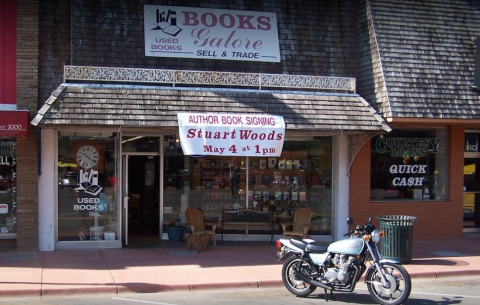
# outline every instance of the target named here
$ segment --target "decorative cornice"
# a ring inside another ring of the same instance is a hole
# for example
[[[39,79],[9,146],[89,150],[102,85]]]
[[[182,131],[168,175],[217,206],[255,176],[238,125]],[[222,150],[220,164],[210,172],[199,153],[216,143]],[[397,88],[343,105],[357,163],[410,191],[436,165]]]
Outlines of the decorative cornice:
[[[252,87],[285,88],[307,89],[332,91],[355,92],[356,81],[355,78],[317,76],[273,74],[253,73],[224,72],[202,71],[174,70],[152,69],[127,68],[94,67],[86,66],[64,66],[64,81],[128,82],[141,83],[150,83],[180,85],[204,85],[227,86]]]
[[[350,135],[348,136],[349,144],[349,157],[348,176],[350,176],[351,168],[351,167],[356,156],[360,150],[369,140],[375,136],[375,134],[359,134],[355,135]]]

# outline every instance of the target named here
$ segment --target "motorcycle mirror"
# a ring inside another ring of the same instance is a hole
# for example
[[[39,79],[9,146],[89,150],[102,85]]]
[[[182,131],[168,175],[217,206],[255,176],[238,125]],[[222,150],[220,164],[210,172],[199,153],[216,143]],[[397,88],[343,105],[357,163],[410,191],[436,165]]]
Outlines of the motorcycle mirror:
[[[352,225],[354,221],[352,217],[349,217],[347,220],[347,224],[351,225],[351,223]]]
[[[369,218],[369,223],[373,222],[372,221],[372,217]]]

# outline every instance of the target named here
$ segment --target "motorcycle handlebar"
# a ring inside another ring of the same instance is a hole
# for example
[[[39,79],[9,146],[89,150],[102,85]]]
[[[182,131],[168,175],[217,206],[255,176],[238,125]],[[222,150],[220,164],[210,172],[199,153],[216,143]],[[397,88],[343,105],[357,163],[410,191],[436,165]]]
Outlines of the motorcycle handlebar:
[[[350,236],[354,234],[366,234],[373,231],[375,228],[375,227],[371,222],[371,218],[369,218],[369,223],[366,224],[362,226],[363,225],[356,225],[354,230],[351,231],[342,235],[345,237]],[[349,224],[353,224],[353,218],[349,218],[347,223]]]

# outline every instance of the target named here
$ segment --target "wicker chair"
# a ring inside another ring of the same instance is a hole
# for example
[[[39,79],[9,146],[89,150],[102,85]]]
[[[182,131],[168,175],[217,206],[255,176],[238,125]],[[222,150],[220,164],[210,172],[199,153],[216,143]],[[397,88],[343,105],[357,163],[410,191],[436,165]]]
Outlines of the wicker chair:
[[[217,223],[205,222],[204,221],[203,211],[195,207],[189,207],[185,212],[186,217],[187,221],[187,225],[191,230],[193,235],[201,235],[205,233],[209,233],[211,240],[212,238],[216,246],[216,237],[215,232]],[[208,226],[211,229],[207,229]]]
[[[304,207],[296,210],[294,214],[293,222],[286,223],[282,223],[283,235],[286,238],[291,238],[295,236],[303,238],[308,238],[308,232],[311,221],[312,215],[313,217],[313,212],[308,208]]]

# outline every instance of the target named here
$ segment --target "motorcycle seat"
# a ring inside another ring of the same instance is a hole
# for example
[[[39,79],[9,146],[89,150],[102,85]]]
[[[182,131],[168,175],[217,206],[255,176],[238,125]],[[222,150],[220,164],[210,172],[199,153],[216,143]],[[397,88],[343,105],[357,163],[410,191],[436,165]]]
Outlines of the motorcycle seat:
[[[328,247],[329,246],[318,243],[317,243],[312,240],[311,241],[307,241],[301,240],[297,238],[292,238],[290,241],[294,246],[303,250],[305,250],[313,252],[326,252],[326,251]]]
[[[311,244],[307,244],[306,250],[313,252],[321,252],[323,253],[327,251],[328,246],[326,245],[315,243],[309,243]]]
[[[302,240],[296,238],[292,238],[290,241],[292,245],[303,250],[306,248],[307,243]]]

